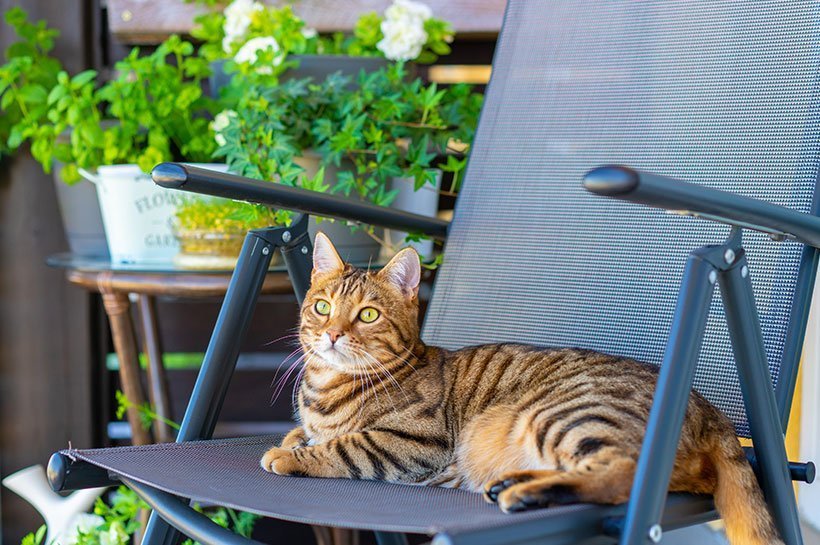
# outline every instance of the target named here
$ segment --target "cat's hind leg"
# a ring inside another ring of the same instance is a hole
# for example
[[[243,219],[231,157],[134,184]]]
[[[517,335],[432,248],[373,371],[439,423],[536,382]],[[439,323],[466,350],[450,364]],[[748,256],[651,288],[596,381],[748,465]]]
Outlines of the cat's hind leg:
[[[633,457],[621,452],[616,447],[610,447],[584,459],[572,469],[565,471],[543,471],[542,475],[522,482],[516,482],[514,473],[512,480],[505,475],[497,482],[489,483],[486,489],[488,498],[495,498],[501,509],[506,512],[511,512],[550,506],[586,502],[609,504],[618,504],[627,501],[634,476],[636,463]]]
[[[521,470],[534,468],[532,454],[528,452],[526,446],[527,438],[522,421],[526,421],[526,415],[522,415],[515,405],[499,405],[490,408],[475,416],[464,429],[460,442],[456,449],[457,467],[464,477],[464,488],[481,492],[485,483],[497,480],[500,476]]]

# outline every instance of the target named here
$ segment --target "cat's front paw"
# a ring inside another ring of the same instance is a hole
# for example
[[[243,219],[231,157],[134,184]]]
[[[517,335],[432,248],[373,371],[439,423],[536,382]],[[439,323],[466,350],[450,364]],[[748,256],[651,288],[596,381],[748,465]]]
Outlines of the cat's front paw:
[[[273,447],[264,454],[260,462],[262,467],[266,471],[280,475],[303,475],[304,473],[299,462],[296,458],[292,449]]]
[[[293,449],[302,448],[308,445],[308,438],[304,430],[300,427],[292,430],[285,436],[279,448],[288,449]]]

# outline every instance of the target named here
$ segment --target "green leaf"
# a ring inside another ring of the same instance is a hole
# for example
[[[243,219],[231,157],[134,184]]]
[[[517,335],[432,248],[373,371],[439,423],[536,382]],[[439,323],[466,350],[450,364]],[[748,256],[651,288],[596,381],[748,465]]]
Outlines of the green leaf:
[[[62,85],[54,86],[48,96],[47,101],[48,105],[52,105],[59,100],[64,97],[68,94],[68,89]]]
[[[11,92],[6,92],[8,93],[3,94],[0,100],[0,109],[7,110],[12,103],[13,103],[15,99],[15,95]]]
[[[160,150],[154,147],[148,147],[137,159],[137,164],[143,172],[148,173],[158,164],[167,159]]]
[[[48,97],[48,93],[42,85],[30,83],[23,86],[19,89],[18,94],[23,101],[27,103],[32,103],[45,102]]]
[[[79,88],[93,80],[96,77],[97,73],[95,70],[86,70],[74,76],[71,80],[71,88]]]
[[[38,544],[42,543],[45,537],[47,529],[45,525],[41,525],[36,532],[34,538],[35,543]]]
[[[7,146],[12,150],[16,149],[23,143],[24,139],[24,129],[22,125],[16,125],[12,127],[12,128],[7,140]]]
[[[60,172],[60,176],[63,182],[69,185],[73,185],[80,181],[82,178],[79,172],[76,164],[71,163],[63,166],[62,170]]]

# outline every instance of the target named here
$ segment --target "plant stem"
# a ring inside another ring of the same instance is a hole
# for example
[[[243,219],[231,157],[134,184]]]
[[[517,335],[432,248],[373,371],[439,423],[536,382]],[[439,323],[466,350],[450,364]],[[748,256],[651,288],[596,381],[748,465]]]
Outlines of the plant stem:
[[[420,122],[413,122],[391,121],[381,120],[371,114],[367,114],[368,118],[375,121],[389,125],[400,126],[423,129],[446,130],[453,128],[445,125],[431,125],[425,123],[427,114],[426,109]]]
[[[15,99],[26,121],[30,121],[29,114],[24,102],[20,97],[19,93],[19,89],[15,83],[11,81],[11,87],[15,94]]]

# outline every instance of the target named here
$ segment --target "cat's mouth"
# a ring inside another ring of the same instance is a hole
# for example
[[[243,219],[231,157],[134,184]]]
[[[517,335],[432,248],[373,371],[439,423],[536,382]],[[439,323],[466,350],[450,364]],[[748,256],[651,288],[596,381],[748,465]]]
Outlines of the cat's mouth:
[[[324,362],[340,371],[346,371],[350,369],[349,360],[349,356],[346,352],[344,347],[337,344],[327,344],[329,345],[317,347],[315,352]]]

